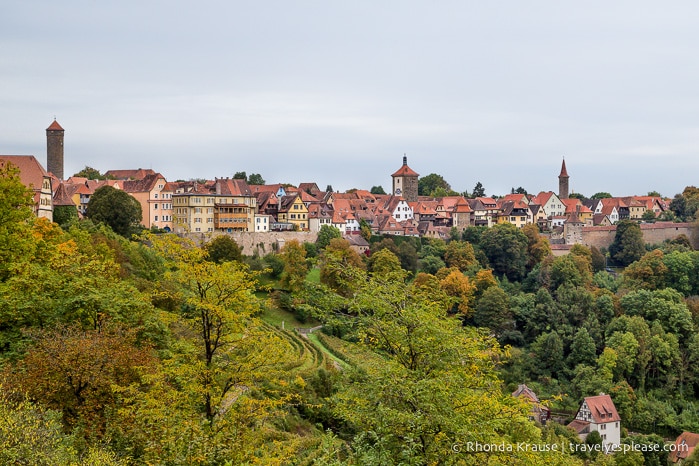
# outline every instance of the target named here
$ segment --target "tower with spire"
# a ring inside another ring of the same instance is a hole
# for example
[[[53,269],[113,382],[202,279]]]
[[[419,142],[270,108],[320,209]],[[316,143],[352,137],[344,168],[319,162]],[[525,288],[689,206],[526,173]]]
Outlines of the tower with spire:
[[[561,199],[569,199],[569,176],[566,168],[565,159],[563,159],[561,170],[559,177],[559,190],[558,197]]]
[[[418,180],[419,174],[412,170],[407,164],[407,156],[404,155],[403,160],[403,164],[399,170],[392,175],[393,183],[392,195],[401,196],[408,202],[417,202],[418,198]]]
[[[54,117],[54,120],[46,130],[47,142],[47,170],[59,179],[63,181],[64,173],[64,130]]]

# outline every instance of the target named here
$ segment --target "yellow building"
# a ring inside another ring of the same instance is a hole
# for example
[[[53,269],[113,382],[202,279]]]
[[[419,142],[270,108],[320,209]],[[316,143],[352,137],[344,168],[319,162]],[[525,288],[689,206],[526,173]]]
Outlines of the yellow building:
[[[510,223],[514,225],[518,228],[521,228],[528,223],[529,211],[528,205],[521,201],[505,201],[500,204],[500,209],[497,216],[497,224]]]
[[[281,196],[279,203],[279,207],[277,219],[277,223],[282,224],[291,224],[295,230],[304,231],[309,231],[309,212],[307,207],[303,202],[301,198],[298,194],[290,194],[292,195]]]
[[[253,222],[257,207],[257,200],[252,194],[245,180],[218,179],[204,184],[194,182],[179,183],[172,197],[173,219],[175,232],[180,233],[189,232],[198,233],[218,231],[228,232],[239,231],[254,231]]]

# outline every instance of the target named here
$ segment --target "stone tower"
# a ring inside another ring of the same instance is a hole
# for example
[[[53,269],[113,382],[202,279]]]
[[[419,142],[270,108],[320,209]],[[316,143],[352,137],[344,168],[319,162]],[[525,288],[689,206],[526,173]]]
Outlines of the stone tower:
[[[64,130],[55,119],[46,130],[47,142],[47,171],[55,175],[58,179],[62,180],[64,175]]]
[[[416,202],[418,199],[418,180],[419,174],[412,170],[407,164],[407,157],[404,155],[402,167],[392,175],[393,181],[392,195],[401,196],[408,202]]]
[[[559,177],[559,190],[558,197],[561,199],[569,199],[569,176],[566,169],[565,159],[563,159],[561,170]]]

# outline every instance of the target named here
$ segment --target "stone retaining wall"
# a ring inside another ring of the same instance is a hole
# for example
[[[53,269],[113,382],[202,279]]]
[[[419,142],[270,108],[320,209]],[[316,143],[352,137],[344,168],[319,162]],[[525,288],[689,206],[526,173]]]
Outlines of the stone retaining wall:
[[[263,233],[253,232],[234,232],[230,233],[218,232],[212,233],[191,233],[187,236],[200,244],[203,244],[218,236],[230,236],[241,247],[244,255],[253,255],[256,251],[261,257],[271,252],[281,249],[287,241],[296,240],[301,243],[308,242],[315,243],[317,236],[317,232],[267,232]]]

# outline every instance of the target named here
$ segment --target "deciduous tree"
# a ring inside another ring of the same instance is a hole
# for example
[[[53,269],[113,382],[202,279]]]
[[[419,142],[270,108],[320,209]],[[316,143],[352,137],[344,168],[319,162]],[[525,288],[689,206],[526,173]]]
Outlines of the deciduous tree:
[[[640,228],[638,224],[629,220],[622,220],[616,224],[616,232],[614,240],[609,248],[609,252],[612,259],[617,263],[623,266],[626,266],[639,259],[646,253],[645,246]]]
[[[138,226],[142,219],[142,211],[140,203],[132,196],[122,190],[107,185],[97,188],[91,197],[87,207],[85,215],[95,222],[102,222],[106,224],[119,234],[126,237],[135,232],[135,227]]]
[[[298,241],[293,240],[286,243],[282,249],[280,256],[284,264],[284,268],[281,277],[281,285],[291,291],[299,290],[305,280],[308,270],[308,264],[306,261],[306,250]]]
[[[528,240],[526,235],[517,227],[509,223],[502,223],[488,229],[482,233],[480,241],[480,247],[486,255],[493,269],[497,274],[504,275],[511,280],[518,280],[522,278],[526,272]]]
[[[207,243],[204,247],[207,254],[207,258],[212,261],[218,263],[229,261],[241,261],[243,258],[242,249],[231,237],[224,235],[218,236]]]

